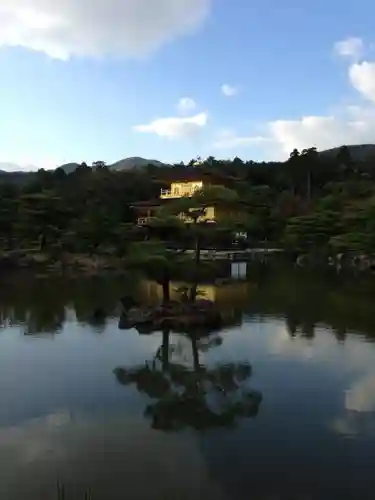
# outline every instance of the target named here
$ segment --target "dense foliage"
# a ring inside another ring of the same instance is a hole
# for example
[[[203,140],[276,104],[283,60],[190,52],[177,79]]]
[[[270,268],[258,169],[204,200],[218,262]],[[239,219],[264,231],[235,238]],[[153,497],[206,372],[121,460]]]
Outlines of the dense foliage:
[[[93,169],[84,164],[68,176],[62,169],[50,171],[41,170],[27,182],[15,183],[7,181],[7,176],[1,176],[0,193],[0,245],[3,250],[18,249],[39,249],[47,252],[106,253],[124,254],[130,241],[145,239],[143,232],[134,225],[136,215],[132,207],[133,203],[158,198],[161,188],[168,188],[173,179],[199,172],[208,179],[212,176],[217,184],[221,184],[235,192],[246,208],[246,225],[250,245],[262,245],[283,246],[294,251],[343,251],[350,250],[372,253],[375,249],[375,169],[372,161],[356,161],[351,157],[349,148],[343,147],[334,155],[318,154],[315,148],[292,152],[288,161],[281,163],[265,163],[245,162],[238,158],[231,160],[217,160],[211,157],[197,165],[153,166],[127,171],[111,171],[101,162],[96,162]]]

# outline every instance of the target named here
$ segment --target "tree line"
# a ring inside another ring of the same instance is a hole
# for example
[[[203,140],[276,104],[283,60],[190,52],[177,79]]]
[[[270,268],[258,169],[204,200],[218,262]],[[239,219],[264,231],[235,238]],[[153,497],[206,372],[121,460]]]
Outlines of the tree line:
[[[297,251],[353,251],[371,253],[375,250],[375,170],[373,161],[353,159],[349,148],[344,146],[334,154],[319,154],[314,147],[302,151],[294,150],[286,162],[264,162],[244,161],[237,157],[232,160],[219,160],[209,157],[197,165],[195,161],[168,166],[150,166],[126,171],[112,171],[100,160],[91,167],[84,163],[69,175],[61,167],[53,171],[40,170],[24,182],[11,182],[5,174],[0,181],[0,246],[3,251],[15,249],[38,249],[44,252],[109,253],[124,255],[132,241],[145,239],[145,229],[135,227],[136,214],[132,207],[133,203],[158,198],[162,188],[167,188],[174,179],[198,172],[207,178],[212,176],[217,184],[223,185],[241,201],[247,215],[243,225],[248,235],[248,245],[274,245]]]

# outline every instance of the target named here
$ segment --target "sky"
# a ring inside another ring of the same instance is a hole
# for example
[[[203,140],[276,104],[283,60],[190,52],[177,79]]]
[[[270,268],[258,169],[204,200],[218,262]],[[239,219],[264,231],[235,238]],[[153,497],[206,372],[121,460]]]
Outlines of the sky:
[[[63,163],[102,160],[110,163],[129,156],[140,156],[168,162],[187,161],[198,156],[224,158],[239,156],[245,160],[284,160],[293,148],[316,147],[321,150],[343,144],[375,143],[375,2],[371,0],[39,0],[0,0],[0,167],[11,170],[55,167]]]

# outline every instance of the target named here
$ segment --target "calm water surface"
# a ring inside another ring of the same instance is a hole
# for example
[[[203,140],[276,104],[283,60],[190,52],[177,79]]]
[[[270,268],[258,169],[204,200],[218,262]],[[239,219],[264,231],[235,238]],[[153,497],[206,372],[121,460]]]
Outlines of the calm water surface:
[[[372,282],[340,281],[336,279],[263,269],[249,273],[249,281],[202,287],[200,292],[220,305],[229,326],[209,337],[197,339],[164,331],[149,335],[119,328],[120,309],[118,300],[126,290],[143,301],[156,302],[161,292],[155,283],[106,280],[69,281],[31,277],[3,278],[0,294],[0,500],[54,500],[57,480],[66,484],[67,500],[83,499],[85,490],[91,488],[94,500],[141,499],[360,499],[375,499],[375,322],[374,307],[375,287]]]

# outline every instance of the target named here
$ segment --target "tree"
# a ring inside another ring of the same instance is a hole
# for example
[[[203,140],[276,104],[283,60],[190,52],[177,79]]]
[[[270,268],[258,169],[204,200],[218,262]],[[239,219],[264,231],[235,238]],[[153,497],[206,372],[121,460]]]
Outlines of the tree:
[[[312,180],[313,171],[316,167],[318,163],[318,154],[316,148],[312,147],[313,148],[304,149],[301,154],[302,164],[305,176],[306,176],[306,189],[307,197],[309,201],[311,200]]]
[[[196,192],[193,196],[180,198],[160,210],[160,214],[163,216],[173,215],[185,222],[185,231],[193,237],[194,241],[196,272],[198,270],[201,259],[202,238],[209,233],[207,231],[211,229],[211,234],[216,231],[233,231],[239,227],[243,226],[243,222],[237,214],[234,215],[229,211],[237,209],[240,205],[238,194],[234,191],[223,186],[210,186]],[[220,207],[228,210],[229,216],[217,218],[213,221],[207,220],[206,215],[207,211],[210,206],[215,206],[216,210]]]
[[[152,361],[130,369],[118,367],[114,371],[117,380],[123,385],[136,385],[137,389],[156,401],[147,405],[144,413],[145,417],[150,418],[154,429],[166,431],[179,430],[187,427],[202,431],[220,427],[231,427],[241,418],[252,417],[256,416],[262,399],[261,393],[246,388],[246,383],[251,375],[251,366],[247,363],[239,363],[219,364],[213,368],[207,368],[200,364],[199,350],[202,339],[191,334],[187,337],[190,342],[193,361],[193,366],[187,369],[184,365],[171,362],[170,355],[173,351],[170,346],[169,333],[166,329],[163,333],[162,344]]]
[[[17,221],[19,201],[18,196],[18,190],[15,185],[5,184],[0,186],[1,187],[0,194],[0,233],[1,237],[4,237],[6,245],[9,249],[13,249],[13,237],[15,232]]]
[[[126,261],[128,267],[139,270],[144,273],[148,277],[154,280],[162,286],[163,294],[163,302],[168,302],[170,299],[170,282],[174,271],[180,266],[188,262],[183,250],[179,251],[168,250],[162,242],[155,240],[149,240],[151,241],[135,242],[129,246]]]
[[[58,182],[64,181],[67,175],[63,168],[60,167],[54,170],[52,175],[54,180]]]
[[[221,160],[209,157],[197,167],[195,158],[187,165],[161,166],[119,172],[108,169],[102,161],[94,162],[94,169],[84,162],[73,172],[67,175],[61,167],[53,171],[41,170],[30,173],[0,173],[0,238],[3,249],[40,247],[45,254],[60,246],[67,251],[123,255],[132,240],[144,239],[161,241],[165,248],[195,249],[195,267],[202,269],[201,248],[222,248],[233,241],[232,235],[238,232],[245,232],[249,235],[243,245],[274,246],[293,241],[307,251],[314,251],[317,243],[321,249],[355,248],[355,252],[373,252],[372,204],[375,197],[375,171],[372,158],[366,156],[366,146],[361,150],[345,146],[336,153],[318,153],[315,148],[294,149],[286,162],[264,162],[244,161],[240,158]],[[167,187],[177,178],[183,179],[198,173],[223,185],[209,187],[189,198],[171,201],[147,229],[137,231],[129,225],[134,222],[134,203],[159,198],[160,189]],[[306,231],[310,223],[314,232],[320,229],[327,235],[331,232],[331,238],[318,238],[318,244]],[[337,227],[329,229],[329,215],[336,212]],[[215,224],[206,220],[213,205],[215,209]],[[300,229],[311,245],[304,245],[302,236],[296,237]]]
[[[57,240],[57,235],[65,226],[68,210],[63,205],[61,198],[51,191],[45,191],[35,194],[23,195],[21,199],[21,232],[29,239],[39,241],[39,250],[44,250],[51,240]]]
[[[94,161],[92,164],[92,169],[97,170],[107,170],[108,168],[106,164],[106,162],[102,161]]]
[[[325,250],[329,250],[329,243],[332,238],[339,234],[341,229],[340,220],[340,214],[335,212],[321,211],[310,215],[292,218],[288,223],[285,230],[284,239],[284,243],[287,248],[311,252]]]
[[[352,167],[352,159],[350,151],[348,147],[346,146],[342,146],[339,150],[336,157],[339,167],[341,171],[344,175],[350,171]]]
[[[82,162],[72,173],[73,176],[76,177],[83,177],[88,175],[91,174],[92,170],[92,168],[88,166],[86,162]]]
[[[292,193],[294,196],[296,189],[296,185],[298,181],[300,161],[300,154],[298,149],[294,149],[291,153],[288,160],[286,164],[286,169],[288,178]]]

